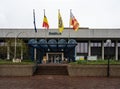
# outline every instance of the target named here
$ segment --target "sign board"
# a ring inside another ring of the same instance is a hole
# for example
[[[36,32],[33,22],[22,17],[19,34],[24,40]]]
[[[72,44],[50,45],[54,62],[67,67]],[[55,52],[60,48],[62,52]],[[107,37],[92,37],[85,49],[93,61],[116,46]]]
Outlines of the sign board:
[[[78,56],[77,55],[76,60],[84,60],[84,56]]]
[[[61,35],[61,33],[59,32],[49,32],[49,35]]]
[[[94,60],[92,61],[97,60],[97,56],[89,56],[88,55],[87,60]]]

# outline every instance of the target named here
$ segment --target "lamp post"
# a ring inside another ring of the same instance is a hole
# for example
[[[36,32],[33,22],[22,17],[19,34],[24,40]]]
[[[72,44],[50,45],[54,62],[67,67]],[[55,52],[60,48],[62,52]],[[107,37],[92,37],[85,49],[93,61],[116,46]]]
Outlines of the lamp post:
[[[108,50],[107,55],[108,53],[108,58],[107,69],[107,77],[111,76],[110,75],[110,71],[109,73],[110,69],[110,56],[109,52],[110,54],[109,50],[110,52],[109,48],[111,45],[111,40],[110,39],[106,40],[106,45],[108,48],[107,52]]]
[[[9,61],[10,57],[10,48],[7,42],[7,58]],[[4,36],[7,37],[10,33],[14,33],[13,32],[9,32]]]
[[[14,59],[16,59],[16,46],[17,46],[17,38],[19,37],[20,34],[24,33],[24,32],[19,32],[17,35],[17,36],[15,36],[15,48],[14,48]],[[22,47],[21,47],[21,51],[22,51]],[[22,52],[21,52],[21,56],[22,56]],[[21,57],[23,59],[23,58]],[[21,45],[22,46],[22,45]]]

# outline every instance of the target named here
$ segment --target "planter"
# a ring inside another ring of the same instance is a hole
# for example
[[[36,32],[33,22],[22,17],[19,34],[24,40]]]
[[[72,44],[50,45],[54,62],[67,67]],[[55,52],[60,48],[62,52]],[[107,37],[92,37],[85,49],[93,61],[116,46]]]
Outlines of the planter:
[[[74,65],[70,64],[69,66],[68,64],[68,72],[69,76],[107,76],[107,65],[101,65],[103,64],[99,65],[101,64],[95,65],[97,64],[92,65],[88,65],[86,64],[82,65],[78,64],[80,65]],[[120,76],[120,65],[110,65],[110,76]]]
[[[36,65],[34,64],[23,65],[19,65],[15,64],[17,65],[0,65],[0,76],[32,76],[34,73],[36,69]]]

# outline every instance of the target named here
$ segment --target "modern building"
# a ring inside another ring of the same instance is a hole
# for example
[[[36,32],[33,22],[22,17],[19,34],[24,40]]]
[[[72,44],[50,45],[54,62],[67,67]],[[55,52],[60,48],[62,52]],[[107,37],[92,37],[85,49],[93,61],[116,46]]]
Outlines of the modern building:
[[[106,59],[109,57],[112,59],[119,60],[120,58],[120,29],[97,29],[81,28],[77,31],[75,31],[71,28],[65,28],[63,32],[64,33],[59,33],[58,29],[51,29],[47,30],[43,29],[38,29],[36,33],[34,30],[35,29],[20,29],[16,28],[12,29],[8,28],[2,28],[4,29],[0,29],[0,46],[3,47],[4,45],[6,52],[5,54],[0,53],[0,58],[5,58],[10,59],[11,57],[14,53],[14,57],[17,57],[16,53],[17,51],[17,47],[20,46],[21,48],[20,54],[21,59],[25,59],[26,54],[28,54],[28,57],[33,60],[37,60],[39,63],[43,62],[47,60],[50,62],[54,62],[55,63],[59,62],[63,60],[71,61],[75,61],[76,59],[76,57],[84,57],[84,59],[87,59],[89,57],[97,57],[97,59]],[[22,44],[19,44],[18,46],[18,39],[22,39],[26,44],[28,46],[28,50],[27,53],[24,53],[22,48]],[[11,56],[11,50],[6,39],[11,40],[9,39],[13,39],[15,41],[13,45],[12,44],[14,50],[12,55]],[[109,39],[110,42],[109,45],[105,42]]]

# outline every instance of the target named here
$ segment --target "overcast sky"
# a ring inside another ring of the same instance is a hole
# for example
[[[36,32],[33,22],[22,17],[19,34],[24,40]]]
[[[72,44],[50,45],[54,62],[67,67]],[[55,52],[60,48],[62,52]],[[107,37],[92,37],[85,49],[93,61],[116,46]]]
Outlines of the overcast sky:
[[[47,16],[50,27],[51,28],[57,28],[58,26],[58,9],[60,9],[60,11],[63,21],[65,27],[69,27],[70,9],[72,9],[72,12],[80,24],[80,27],[99,28],[120,28],[120,0],[0,0],[0,28],[33,28],[33,9],[35,9],[36,19],[37,28],[42,28],[43,16],[44,15],[43,10],[44,8],[46,11],[46,16]]]

